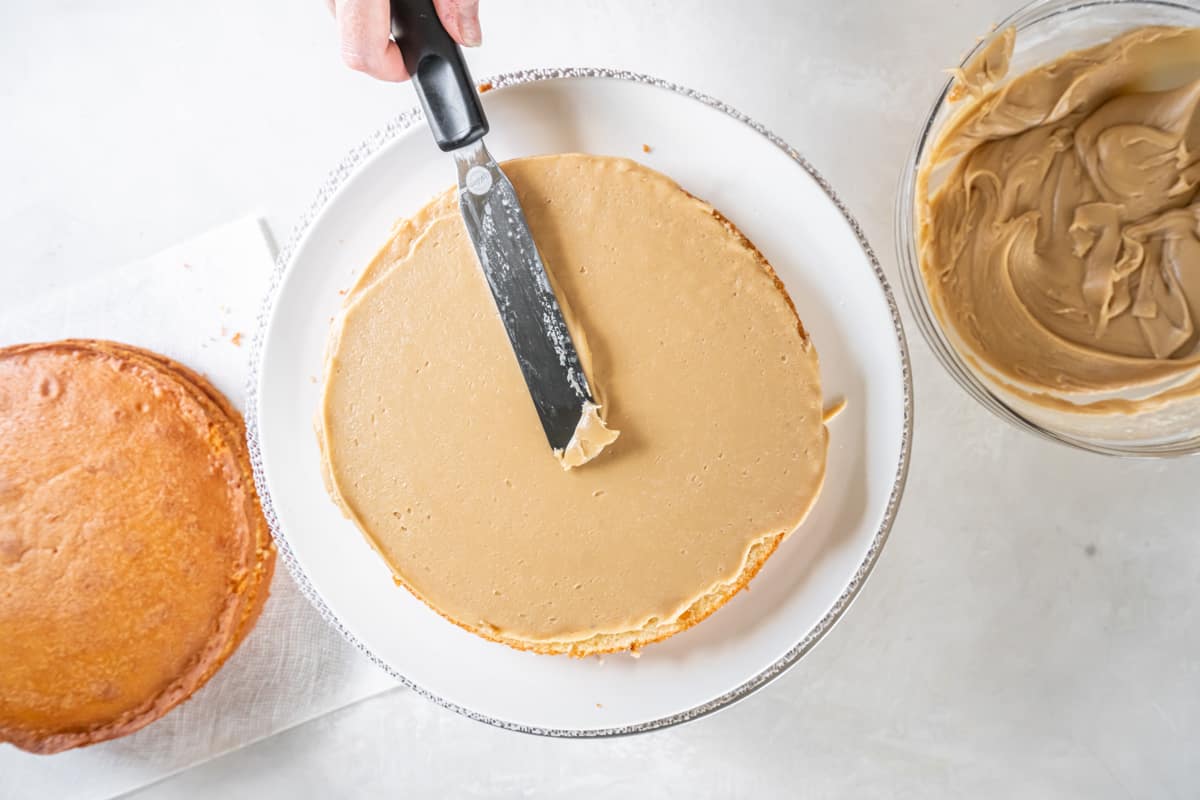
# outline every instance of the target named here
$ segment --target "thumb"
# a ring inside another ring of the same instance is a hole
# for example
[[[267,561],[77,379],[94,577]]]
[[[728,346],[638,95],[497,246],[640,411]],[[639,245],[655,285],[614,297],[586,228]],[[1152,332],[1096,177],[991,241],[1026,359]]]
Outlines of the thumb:
[[[481,43],[481,31],[478,14],[478,6],[479,0],[435,0],[435,6],[442,24],[456,41],[467,47],[478,47]]]

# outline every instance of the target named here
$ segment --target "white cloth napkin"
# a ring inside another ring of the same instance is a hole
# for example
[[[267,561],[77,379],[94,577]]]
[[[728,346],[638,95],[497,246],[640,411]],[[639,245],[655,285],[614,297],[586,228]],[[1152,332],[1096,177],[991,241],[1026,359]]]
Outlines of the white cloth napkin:
[[[0,798],[55,798],[59,800],[107,798],[139,788],[196,764],[397,685],[331,629],[298,591],[283,565],[279,563],[264,611],[254,630],[214,678],[191,699],[142,731],[125,738],[52,756],[35,756],[0,744]],[[231,223],[163,253],[20,304],[0,296],[0,345],[74,337],[115,339],[159,351],[203,373],[241,409],[243,405],[249,341],[273,263],[272,247],[259,221],[252,218]]]

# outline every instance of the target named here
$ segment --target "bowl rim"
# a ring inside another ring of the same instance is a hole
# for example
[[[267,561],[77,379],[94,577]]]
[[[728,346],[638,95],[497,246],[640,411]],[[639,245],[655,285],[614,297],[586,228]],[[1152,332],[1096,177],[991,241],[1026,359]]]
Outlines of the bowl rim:
[[[919,164],[934,133],[934,122],[945,107],[954,78],[946,78],[921,124],[898,181],[894,209],[894,243],[902,287],[910,314],[939,362],[963,390],[995,415],[1018,428],[1047,440],[1089,452],[1116,457],[1157,458],[1200,454],[1200,434],[1187,439],[1148,443],[1120,443],[1092,440],[1057,431],[1033,421],[1015,409],[979,377],[947,335],[933,310],[921,269],[916,237],[916,181]],[[1065,14],[1085,12],[1099,7],[1124,6],[1154,6],[1197,13],[1200,26],[1200,0],[1035,0],[1022,5],[1000,21],[963,56],[958,65],[964,67],[1009,27],[1015,27],[1018,32]]]

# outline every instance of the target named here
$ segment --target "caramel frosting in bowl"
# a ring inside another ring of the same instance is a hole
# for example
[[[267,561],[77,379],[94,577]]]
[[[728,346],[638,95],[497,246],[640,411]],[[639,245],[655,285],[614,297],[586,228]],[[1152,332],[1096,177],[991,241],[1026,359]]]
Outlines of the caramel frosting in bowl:
[[[1003,82],[1015,34],[1005,30],[960,72],[950,98],[970,98],[939,131],[917,177],[918,243],[922,275],[936,316],[954,335],[971,361],[1031,405],[1078,413],[1141,413],[1171,401],[1200,396],[1200,119],[1200,28],[1142,27],[1087,49],[1073,52]]]
[[[350,293],[330,339],[318,429],[329,492],[389,565],[397,581],[443,616],[482,636],[533,652],[581,655],[633,648],[675,634],[709,615],[742,588],[814,504],[824,477],[827,445],[817,355],[782,285],[762,255],[724,217],[657,172],[626,159],[572,154],[520,159],[505,164],[554,285],[598,405],[580,427],[576,463],[560,463],[548,445],[450,191],[401,224]]]

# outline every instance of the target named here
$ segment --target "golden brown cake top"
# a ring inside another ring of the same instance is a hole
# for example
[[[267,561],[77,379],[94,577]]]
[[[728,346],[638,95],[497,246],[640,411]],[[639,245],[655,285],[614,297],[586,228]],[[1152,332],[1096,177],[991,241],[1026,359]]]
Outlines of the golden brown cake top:
[[[245,464],[240,422],[212,398],[216,394],[148,354],[106,343],[65,342],[0,349],[0,643],[0,736],[26,748],[49,752],[134,731],[193,693],[231,651],[264,598],[273,555]]]

